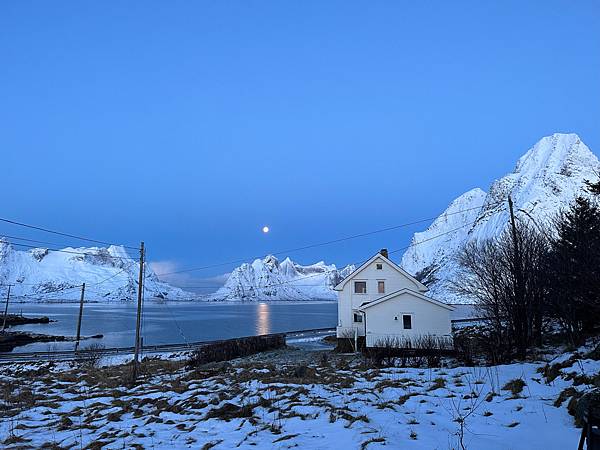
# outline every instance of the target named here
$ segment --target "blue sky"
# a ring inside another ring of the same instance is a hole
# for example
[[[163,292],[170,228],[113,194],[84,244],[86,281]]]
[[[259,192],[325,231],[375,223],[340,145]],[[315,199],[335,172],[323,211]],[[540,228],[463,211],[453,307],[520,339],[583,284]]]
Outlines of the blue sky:
[[[120,243],[147,242],[149,258],[171,269],[200,266],[291,248],[437,215],[458,195],[476,186],[486,189],[492,180],[512,170],[517,158],[541,137],[556,132],[577,132],[597,155],[600,147],[600,3],[594,1],[410,2],[290,2],[179,1],[161,2],[31,2],[19,0],[0,3],[0,141],[3,200],[0,216]],[[407,244],[415,227],[289,255],[304,264],[320,260],[342,264],[359,261],[381,247],[398,248]],[[3,224],[0,233],[50,239]],[[194,273],[193,277],[212,277],[232,266]],[[272,227],[269,235],[259,232],[264,223]]]

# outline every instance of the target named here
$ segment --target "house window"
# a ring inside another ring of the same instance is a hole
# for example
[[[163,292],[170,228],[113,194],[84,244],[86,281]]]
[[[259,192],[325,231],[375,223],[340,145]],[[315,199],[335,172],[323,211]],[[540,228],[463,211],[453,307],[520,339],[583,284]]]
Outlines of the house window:
[[[363,320],[362,314],[356,313],[354,313],[353,316],[353,321],[356,323],[361,323]]]
[[[404,315],[402,316],[403,320],[403,328],[406,329],[412,329],[412,316],[410,315]]]
[[[378,293],[381,294],[385,293],[385,282],[383,281],[378,281]]]
[[[366,294],[367,292],[367,290],[366,281],[355,281],[354,284],[354,292],[358,294]]]
[[[382,270],[383,268],[383,264],[381,263],[377,263],[376,265],[376,269],[378,270]]]

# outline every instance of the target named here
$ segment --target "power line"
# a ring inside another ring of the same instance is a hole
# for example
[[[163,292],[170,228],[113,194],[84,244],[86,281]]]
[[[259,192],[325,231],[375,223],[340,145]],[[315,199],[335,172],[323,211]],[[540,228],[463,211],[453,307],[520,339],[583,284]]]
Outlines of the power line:
[[[5,239],[3,238],[12,239],[28,242],[31,242],[41,244],[46,244],[55,246],[59,246],[61,245],[56,243],[45,241],[43,241],[25,238],[14,236],[4,234],[0,235],[0,239]]]
[[[478,221],[474,221],[463,225],[459,227],[429,238],[425,240],[410,244],[410,245],[394,250],[388,252],[388,254],[395,253],[432,240],[449,234],[471,225],[475,224]],[[287,284],[292,283],[296,280],[301,280],[317,276],[323,274],[320,273],[297,278],[297,279],[284,282],[276,284],[265,286],[265,288],[273,287],[277,286],[281,284]],[[364,263],[370,259],[370,256],[369,258],[358,263],[351,263],[346,265],[346,267],[353,265],[357,268],[364,264]],[[325,272],[326,274],[333,273],[333,271]]]
[[[275,253],[276,254],[301,250],[320,246],[383,232],[427,221],[433,219],[423,219],[421,220],[359,234],[317,244],[308,245],[306,246]],[[90,284],[90,287],[99,285],[113,278],[129,269],[134,262],[128,257],[120,257],[108,255],[103,255],[90,253],[74,252],[66,250],[52,249],[45,250],[91,256],[104,256],[113,258],[126,259],[132,262],[129,265],[116,273],[96,283]],[[467,226],[475,224],[478,220],[476,220],[451,230],[431,237],[422,241],[412,243],[409,245],[395,250],[389,251],[389,255],[432,240],[454,232]],[[265,289],[293,283],[298,286],[304,286],[295,282],[313,277],[331,274],[334,271],[327,271],[309,275],[279,283],[271,284],[256,289]],[[59,288],[49,292],[27,295],[22,297],[29,298],[33,295],[53,295],[57,293],[81,288],[79,284],[75,286]],[[486,205],[466,209],[447,214],[445,216],[457,214],[481,208]],[[205,288],[219,288],[223,286],[183,286],[182,289]],[[196,268],[162,274],[158,274],[158,276],[195,270],[199,270],[203,268]],[[204,267],[204,268],[213,267],[232,263],[228,262]],[[498,204],[503,203],[503,201],[488,205],[494,207]],[[29,247],[33,247],[26,244],[15,244]],[[248,260],[247,259],[233,261],[236,262]],[[357,265],[362,265],[364,261]],[[195,298],[189,298],[190,301]]]
[[[77,289],[78,291],[81,287],[81,285],[71,286],[67,287],[59,288],[49,291],[38,293],[32,293],[32,294],[17,296],[20,298],[30,298],[36,300],[43,300],[49,298],[38,298],[41,296],[55,295],[55,294],[64,292]],[[17,283],[16,286],[20,286]]]
[[[476,219],[476,221],[465,224],[461,226],[440,234],[423,240],[398,249],[393,250],[388,252],[388,254],[396,253],[400,251],[406,250],[414,246],[419,245],[432,240],[452,233],[468,226],[474,225],[477,221]]]
[[[129,260],[132,259],[128,256],[118,256],[107,254],[88,252],[80,252],[63,249],[40,247],[32,245],[27,244],[17,243],[11,242],[10,245],[24,247],[32,249],[39,249],[56,252],[71,254],[89,256],[94,256],[125,260]]]
[[[92,284],[89,285],[91,286],[96,286],[101,284],[107,281],[128,270],[133,266],[133,260],[128,266],[122,269],[111,276],[108,277],[99,282]]]
[[[271,255],[280,255],[332,244],[389,231],[414,225],[434,220],[441,216],[438,216],[401,224],[363,233],[357,234],[323,242],[271,253]],[[155,274],[159,277],[169,275],[214,268],[247,261],[263,257],[264,255],[238,259],[225,262],[200,267],[184,269],[159,274]],[[470,211],[482,208],[485,204],[482,205],[446,214],[445,217]],[[493,207],[500,203],[499,202],[489,205]]]
[[[315,286],[313,285],[303,285],[295,283],[297,281],[313,278],[319,276],[328,275],[335,272],[334,270],[330,270],[296,278],[297,279],[256,287],[256,290],[262,290],[289,284],[293,284],[297,286]],[[412,243],[404,247],[389,251],[388,253],[391,254],[422,244],[457,231],[468,226],[474,225],[478,220],[464,224],[458,227],[440,234],[431,237],[424,240]],[[55,291],[36,295],[50,295],[65,290],[79,289],[80,285],[74,287],[59,289]],[[128,269],[130,267],[127,267],[100,282],[94,284],[90,284],[90,286],[95,286],[115,277],[120,273]],[[359,267],[371,258],[369,258],[358,263],[351,263],[346,265],[346,267],[353,265]],[[201,297],[188,297],[183,299],[179,299],[179,301],[188,301],[197,300]],[[33,298],[29,296],[22,296],[22,297],[40,300],[52,300],[47,298]],[[144,286],[144,291],[147,289]],[[210,294],[203,294],[206,296]]]
[[[393,250],[388,252],[388,254],[396,253],[407,249],[444,236],[450,234],[466,227],[471,226],[478,222],[476,219],[475,221],[464,224],[458,227],[440,234],[431,237],[424,240],[412,243],[407,246]],[[296,281],[330,274],[335,271],[331,270],[301,277],[292,280],[256,287],[255,290],[262,290],[289,284],[295,284]],[[346,267],[353,265],[358,268],[371,258],[369,258],[359,263],[351,263],[346,265]],[[197,299],[200,297],[191,297],[183,300],[192,300]],[[203,294],[207,296],[211,294]],[[306,286],[312,286],[311,284]]]
[[[388,252],[388,254],[396,253],[407,249],[444,236],[450,234],[468,226],[474,225],[478,220],[471,222],[443,233],[439,234],[419,242],[411,243],[410,245],[397,249]],[[282,283],[269,285],[264,287],[265,288],[275,287],[279,285],[293,283],[295,280],[290,280]],[[359,263],[353,263],[345,265],[347,266],[354,265],[356,268],[359,267],[371,258],[369,258]],[[323,274],[321,273],[298,278],[296,280],[304,279],[317,276]],[[326,273],[333,273],[333,271],[329,271],[331,272]],[[259,289],[263,289],[260,286]]]
[[[92,242],[105,245],[116,245],[109,242],[97,240],[80,236],[62,232],[49,229],[37,226],[16,221],[4,218],[0,218],[0,221],[28,228],[53,234],[80,240],[85,241]],[[136,247],[123,245],[125,247],[131,249],[137,249]]]
[[[79,283],[78,285],[65,287],[57,288],[53,290],[39,293],[35,293],[18,296],[20,298],[26,298],[34,300],[53,300],[47,296],[55,296],[56,294],[63,293],[67,291],[78,290],[82,287]],[[86,287],[92,288],[97,286],[115,277],[129,269],[130,269],[132,264],[120,270],[114,274],[98,282],[94,283],[87,283]],[[14,283],[11,285],[16,286],[24,285],[35,286],[40,284],[26,283]],[[41,296],[45,296],[45,298],[40,298]],[[97,290],[96,293],[100,293]],[[5,286],[4,284],[0,286]]]

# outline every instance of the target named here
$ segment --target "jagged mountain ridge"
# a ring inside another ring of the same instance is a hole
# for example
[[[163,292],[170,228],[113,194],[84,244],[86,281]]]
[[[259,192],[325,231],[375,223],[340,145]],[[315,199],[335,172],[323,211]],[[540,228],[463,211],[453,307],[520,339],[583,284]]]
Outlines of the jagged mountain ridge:
[[[475,188],[458,197],[426,230],[413,236],[412,245],[404,254],[401,264],[404,269],[419,276],[431,289],[429,294],[444,301],[453,302],[464,300],[456,298],[448,287],[453,277],[455,252],[468,242],[499,235],[508,224],[506,201],[509,192],[514,200],[516,211],[523,210],[537,222],[544,223],[572,201],[576,195],[584,192],[584,180],[597,180],[600,167],[598,159],[576,134],[555,134],[542,139],[518,160],[515,170],[492,183],[488,192]],[[0,285],[12,284],[12,296],[45,300],[79,300],[79,287],[83,281],[88,285],[86,299],[102,301],[132,300],[137,292],[138,263],[129,257],[123,247],[119,246],[63,249],[71,253],[55,252],[40,248],[24,251],[16,250],[5,240],[0,239]],[[294,263],[288,258],[280,262],[273,255],[241,266],[230,274],[224,286],[215,293],[199,297],[163,282],[147,267],[146,274],[146,297],[173,300],[310,300],[321,299],[334,300],[337,294],[331,289],[354,269],[351,265],[340,270],[323,262],[306,266]],[[429,239],[442,234],[439,238]]]
[[[337,296],[333,288],[337,284],[346,276],[354,270],[354,266],[348,266],[340,270],[334,265],[327,265],[322,261],[315,264],[305,266],[296,263],[287,258],[280,262],[275,256],[270,255],[263,259],[257,259],[251,263],[245,263],[233,270],[222,288],[210,296],[211,300],[230,301],[298,300],[336,300]]]
[[[5,285],[11,284],[11,296],[24,301],[72,301],[79,300],[81,283],[86,283],[86,301],[128,301],[136,298],[139,272],[139,262],[131,259],[123,246],[66,248],[59,251],[50,251],[44,248],[35,248],[27,251],[17,250],[5,239],[0,239],[0,284]],[[150,267],[145,268],[145,297],[167,300],[176,300],[190,297],[189,293],[160,281]]]
[[[507,208],[508,194],[513,198],[515,212],[525,220],[532,220],[541,226],[548,222],[571,203],[577,195],[586,195],[585,180],[597,180],[600,169],[600,161],[581,140],[578,135],[557,133],[543,138],[519,159],[513,172],[493,182],[487,193],[478,188],[471,190],[457,198],[425,231],[414,234],[411,246],[402,257],[401,266],[410,273],[417,274],[430,288],[430,294],[438,299],[449,302],[459,302],[469,300],[459,298],[452,292],[451,283],[454,277],[456,252],[467,243],[500,235],[508,227],[509,214]],[[446,233],[443,237],[431,239],[431,237]],[[451,213],[467,210],[459,214]]]

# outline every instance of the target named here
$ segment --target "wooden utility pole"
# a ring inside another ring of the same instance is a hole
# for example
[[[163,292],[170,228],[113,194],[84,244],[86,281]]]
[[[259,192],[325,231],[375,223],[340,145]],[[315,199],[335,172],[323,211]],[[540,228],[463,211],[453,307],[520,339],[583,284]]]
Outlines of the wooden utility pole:
[[[6,328],[7,320],[7,314],[9,301],[11,288],[11,286],[9,283],[8,288],[6,300],[4,315],[2,330],[2,332],[4,332]]]
[[[513,202],[511,197],[509,194],[508,201],[510,214],[511,226],[512,233],[515,258],[516,277],[519,290],[522,288],[522,281],[523,277],[522,270],[523,269],[522,265],[520,248],[518,240],[518,234],[516,226],[516,222],[514,214]],[[521,292],[518,293],[521,294]]]
[[[135,349],[134,354],[133,380],[135,381],[137,379],[138,371],[139,357],[141,340],[140,339],[141,314],[142,304],[143,292],[144,254],[144,242],[141,242],[140,249],[139,274],[138,285],[137,313],[136,324]]]
[[[513,242],[516,249],[517,241],[517,236],[516,223],[514,213],[514,207],[512,199],[513,198],[509,194],[508,198],[508,201],[510,216],[511,225],[513,238]]]
[[[518,235],[514,213],[513,202],[511,197],[509,194],[508,200],[510,215],[514,252],[514,265],[515,287],[515,299],[516,303],[515,307],[521,316],[523,316],[525,312],[525,298],[524,277],[521,250],[520,244],[518,239]],[[525,352],[524,341],[526,338],[527,331],[522,323],[515,323],[517,334],[521,342],[519,350],[523,357]]]
[[[79,313],[77,327],[76,338],[75,351],[78,351],[80,340],[81,323],[82,321],[83,308],[85,289],[85,282],[84,284],[83,282],[81,291],[80,304]]]

